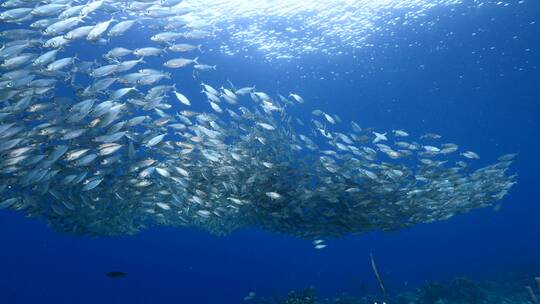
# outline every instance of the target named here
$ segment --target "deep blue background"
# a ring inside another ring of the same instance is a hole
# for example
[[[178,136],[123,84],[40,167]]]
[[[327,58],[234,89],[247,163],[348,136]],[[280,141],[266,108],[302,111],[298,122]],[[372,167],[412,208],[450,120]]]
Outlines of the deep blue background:
[[[218,72],[202,75],[201,79],[217,86],[228,79],[238,86],[255,84],[258,89],[271,93],[299,92],[308,103],[302,110],[305,114],[316,108],[339,114],[344,121],[354,120],[362,126],[372,126],[380,130],[405,129],[416,137],[430,130],[443,135],[444,139],[481,154],[478,166],[489,164],[502,154],[516,152],[520,154],[512,169],[520,177],[498,213],[490,209],[478,210],[438,223],[422,225],[396,233],[372,233],[328,241],[328,248],[318,251],[308,242],[252,229],[236,232],[226,237],[214,237],[205,232],[190,229],[156,228],[131,237],[92,239],[55,233],[48,229],[46,222],[5,211],[0,212],[0,303],[239,303],[251,290],[260,295],[284,294],[291,289],[315,286],[326,296],[342,291],[358,296],[364,283],[369,290],[376,291],[376,284],[369,265],[369,253],[373,252],[388,289],[398,290],[425,282],[465,275],[480,277],[525,268],[534,269],[540,261],[540,190],[538,186],[540,123],[539,63],[540,59],[540,27],[535,22],[540,12],[540,5],[528,0],[524,4],[470,8],[466,5],[431,10],[423,21],[434,21],[433,25],[395,26],[369,38],[373,46],[336,56],[308,56],[298,60],[266,63],[254,52],[250,58],[221,56],[207,50],[201,61],[218,65]],[[180,87],[196,101],[198,82],[192,80],[189,72],[178,72]],[[103,274],[113,270],[128,272],[127,279],[110,280]]]

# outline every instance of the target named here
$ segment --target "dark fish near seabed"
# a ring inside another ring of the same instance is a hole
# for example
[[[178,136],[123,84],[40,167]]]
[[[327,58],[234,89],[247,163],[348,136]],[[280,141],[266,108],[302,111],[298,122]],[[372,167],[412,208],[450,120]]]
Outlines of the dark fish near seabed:
[[[127,276],[127,273],[122,272],[118,271],[113,271],[106,273],[106,276],[112,279],[114,279],[123,278]]]

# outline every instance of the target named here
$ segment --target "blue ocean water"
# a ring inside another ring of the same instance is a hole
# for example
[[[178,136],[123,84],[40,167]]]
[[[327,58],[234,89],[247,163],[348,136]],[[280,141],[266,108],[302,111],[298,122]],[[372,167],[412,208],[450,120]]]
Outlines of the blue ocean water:
[[[472,8],[466,3],[429,10],[423,18],[434,22],[427,26],[395,26],[367,38],[371,46],[353,50],[344,47],[343,54],[307,54],[291,60],[265,60],[261,51],[249,50],[247,55],[226,55],[218,51],[219,39],[204,52],[204,61],[217,65],[217,70],[201,75],[195,81],[190,71],[178,71],[174,76],[187,94],[194,96],[199,92],[199,82],[253,85],[268,92],[286,94],[292,91],[300,93],[307,102],[308,111],[296,113],[308,119],[312,109],[321,108],[337,114],[345,121],[355,120],[363,125],[389,130],[403,129],[416,134],[433,131],[480,154],[479,165],[487,165],[504,153],[516,152],[519,156],[511,169],[518,174],[518,181],[497,211],[487,208],[456,216],[446,221],[420,225],[397,232],[375,232],[327,240],[328,247],[323,250],[314,250],[310,242],[253,228],[237,231],[228,236],[218,237],[199,230],[186,228],[153,228],[133,236],[92,238],[61,234],[51,231],[44,220],[25,218],[21,215],[2,210],[0,214],[0,303],[240,303],[250,291],[262,296],[283,295],[290,290],[314,286],[325,297],[343,292],[359,296],[366,292],[378,293],[377,284],[370,265],[369,254],[373,253],[387,289],[397,291],[413,289],[427,281],[445,280],[458,276],[485,277],[525,270],[532,278],[540,273],[540,191],[538,184],[540,137],[540,94],[538,90],[540,54],[539,2],[527,1],[521,4]],[[128,34],[116,43],[128,47],[137,47],[138,41]],[[127,278],[111,279],[104,275],[110,271],[127,272]],[[81,47],[81,57],[87,50]]]

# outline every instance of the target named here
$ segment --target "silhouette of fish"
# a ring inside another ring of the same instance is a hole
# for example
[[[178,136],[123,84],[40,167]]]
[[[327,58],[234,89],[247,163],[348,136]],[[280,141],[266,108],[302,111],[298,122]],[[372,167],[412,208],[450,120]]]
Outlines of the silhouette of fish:
[[[107,273],[106,272],[106,276],[113,279],[122,278],[127,276],[127,273],[122,272],[118,271],[112,271]]]

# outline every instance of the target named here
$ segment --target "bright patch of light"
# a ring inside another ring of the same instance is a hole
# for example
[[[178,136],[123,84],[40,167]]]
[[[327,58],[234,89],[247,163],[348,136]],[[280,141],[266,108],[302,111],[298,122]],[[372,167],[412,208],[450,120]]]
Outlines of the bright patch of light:
[[[222,50],[229,54],[236,54],[247,48],[260,50],[267,58],[288,58],[316,52],[332,55],[339,53],[345,48],[360,48],[366,45],[366,41],[372,33],[386,30],[393,25],[406,25],[428,13],[432,8],[452,6],[462,3],[462,0],[213,0],[185,0],[180,4],[192,12],[183,17],[188,24],[193,23],[191,28],[199,28],[203,25],[210,26],[219,34],[229,38],[223,41]],[[481,1],[475,1],[476,6],[482,6]]]

